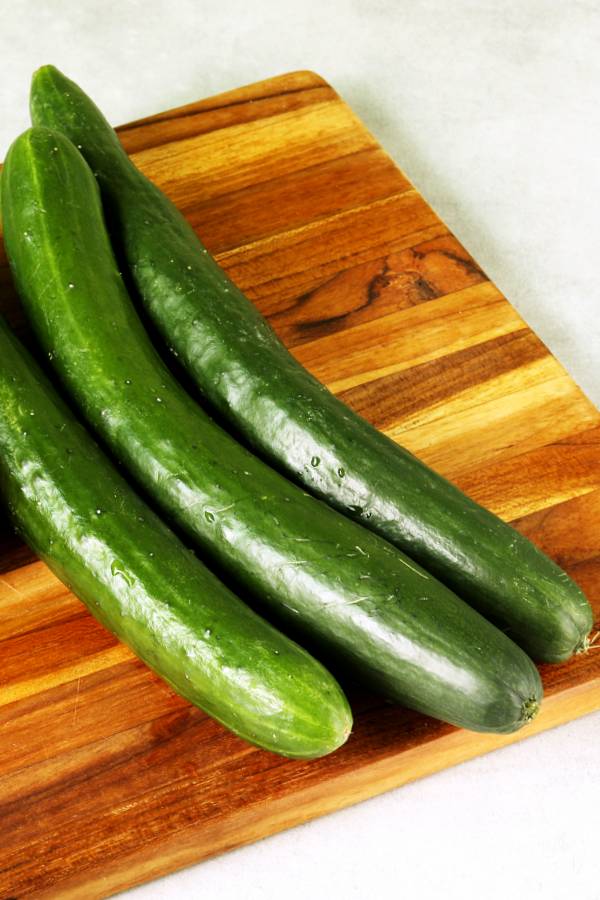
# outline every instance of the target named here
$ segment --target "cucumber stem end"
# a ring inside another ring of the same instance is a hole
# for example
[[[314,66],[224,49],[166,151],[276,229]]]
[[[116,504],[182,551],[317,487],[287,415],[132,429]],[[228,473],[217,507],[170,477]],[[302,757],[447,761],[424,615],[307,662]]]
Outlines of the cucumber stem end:
[[[530,697],[522,704],[522,722],[525,724],[533,720],[539,712],[540,704],[538,700],[534,697]]]

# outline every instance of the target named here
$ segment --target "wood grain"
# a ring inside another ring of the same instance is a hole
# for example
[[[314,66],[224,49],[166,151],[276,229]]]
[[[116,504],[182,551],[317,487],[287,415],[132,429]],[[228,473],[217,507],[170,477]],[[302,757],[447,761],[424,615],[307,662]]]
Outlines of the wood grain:
[[[122,127],[120,137],[139,165],[177,202],[223,265],[251,297],[299,359],[355,409],[519,528],[569,571],[589,595],[597,620],[600,614],[600,415],[332,88],[314,73],[297,71]],[[528,729],[504,738],[464,732],[354,691],[355,728],[347,745],[331,757],[311,762],[292,762],[250,747],[182,700],[108,633],[1,523],[0,582],[0,897],[97,898],[261,837],[554,726],[600,707],[600,654],[590,653],[562,666],[542,666],[546,696],[541,714]],[[22,336],[28,333],[0,250],[1,307]]]

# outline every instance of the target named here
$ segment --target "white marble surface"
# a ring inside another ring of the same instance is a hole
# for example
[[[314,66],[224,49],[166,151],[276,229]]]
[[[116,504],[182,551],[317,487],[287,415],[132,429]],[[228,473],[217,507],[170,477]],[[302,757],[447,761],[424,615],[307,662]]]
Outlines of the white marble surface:
[[[52,61],[89,90],[115,124],[291,69],[312,68],[327,78],[349,102],[491,276],[596,403],[600,403],[600,324],[598,287],[600,182],[600,5],[592,0],[452,0],[342,0],[300,2],[164,0],[78,0],[16,0],[3,5],[0,49],[4,75],[0,84],[0,156],[17,133],[27,127],[27,91],[32,69]],[[204,896],[230,900],[414,897],[479,898],[599,898],[598,841],[600,834],[600,713],[557,730],[130,892],[131,900]]]

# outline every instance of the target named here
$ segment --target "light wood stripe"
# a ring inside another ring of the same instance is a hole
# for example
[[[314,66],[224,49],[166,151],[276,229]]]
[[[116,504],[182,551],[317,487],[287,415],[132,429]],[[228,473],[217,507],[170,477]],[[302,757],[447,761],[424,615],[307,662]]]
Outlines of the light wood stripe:
[[[255,290],[255,302],[288,347],[294,347],[401,310],[411,308],[486,280],[485,276],[452,236],[445,233],[434,239],[346,268],[329,278],[314,280],[301,292],[281,290],[272,293]]]
[[[356,128],[355,116],[345,104],[338,100],[315,104],[271,117],[184,139],[176,143],[140,151],[136,154],[135,162],[144,173],[149,175],[176,203],[184,202],[191,189],[202,199],[223,195],[270,179],[275,169],[279,176],[303,169],[307,162],[306,145],[312,141],[315,150],[311,155],[311,165],[318,165],[336,158],[376,146],[374,139],[365,131]],[[327,117],[327,130],[323,129],[323,116]]]
[[[145,723],[157,722],[153,727],[157,736],[163,733],[162,717],[180,711],[206,718],[205,714],[193,708],[141,662],[130,654],[123,662],[98,668],[43,690],[40,694],[30,694],[15,702],[0,707],[0,743],[12,751],[0,757],[0,822],[5,797],[17,773],[55,759],[58,767],[61,758],[88,747],[88,764],[91,772],[95,771],[96,761],[94,746],[116,735]],[[212,726],[218,732],[219,728],[213,721]],[[36,652],[35,641],[31,652]]]
[[[600,520],[600,489],[582,497],[578,497],[564,503],[517,520],[513,524],[525,535],[557,560],[561,566],[572,568],[584,562],[600,558],[600,551],[596,542],[597,525]],[[598,582],[594,599],[600,601],[600,582]]]
[[[134,655],[124,644],[119,644],[68,665],[54,670],[37,677],[0,685],[0,706],[4,706],[44,692],[61,685],[75,681],[92,673],[114,666],[131,659]]]
[[[300,171],[271,177],[269,181],[231,192],[215,199],[197,195],[199,186],[194,184],[181,200],[180,207],[201,238],[208,235],[212,253],[222,254],[240,247],[254,245],[261,241],[301,228],[311,222],[324,221],[344,210],[365,205],[395,195],[406,193],[412,187],[378,147],[369,147],[315,166],[310,165]],[[368,180],[364,178],[365,165],[373,174]]]
[[[359,205],[324,218],[244,246],[243,250],[217,254],[217,259],[237,285],[243,290],[249,289],[249,293],[266,282],[274,282],[276,290],[289,289],[289,285],[306,283],[306,272],[310,270],[310,278],[327,276],[339,272],[340,268],[356,265],[369,260],[380,258],[382,254],[410,247],[445,233],[444,227],[412,189],[364,206]]]
[[[456,481],[459,487],[483,505],[510,521],[589,493],[600,487],[600,428],[597,427],[533,450],[487,465],[477,465],[467,472],[457,474]]]
[[[260,94],[222,106],[200,102],[174,111],[173,119],[159,116],[133,123],[120,129],[120,138],[128,153],[136,158],[138,153],[159,146],[174,144],[189,137],[250,123],[300,109],[318,103],[322,104],[337,99],[334,91],[327,85],[306,84],[299,79],[291,84],[280,94]]]
[[[488,281],[417,307],[391,314],[331,336],[293,348],[296,358],[336,393],[467,348],[491,339],[523,329],[524,323],[513,308],[508,305],[495,286]]]
[[[0,615],[4,615],[4,610],[8,608],[8,615],[13,615],[17,610],[13,607],[14,603],[34,602],[41,597],[53,599],[67,592],[65,586],[50,571],[43,563],[37,561],[29,565],[3,573],[0,577]]]
[[[447,413],[438,407],[434,418],[405,428],[402,423],[387,432],[396,440],[437,470],[452,478],[483,464],[505,460],[567,437],[580,426],[592,427],[600,423],[600,416],[595,408],[578,390],[568,376],[561,374],[517,389],[518,378],[501,377],[486,385],[489,390],[481,390],[479,400],[470,392],[449,403]],[[481,420],[486,420],[486,428],[482,433]],[[540,407],[544,410],[544,416],[539,414]],[[549,505],[553,502],[549,490]]]

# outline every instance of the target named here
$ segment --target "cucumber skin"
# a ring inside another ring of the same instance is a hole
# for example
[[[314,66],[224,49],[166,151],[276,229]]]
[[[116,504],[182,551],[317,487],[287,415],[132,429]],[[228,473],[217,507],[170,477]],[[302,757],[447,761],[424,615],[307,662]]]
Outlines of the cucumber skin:
[[[265,622],[230,592],[181,542],[135,494],[72,415],[0,317],[0,489],[17,529],[29,545],[86,605],[91,612],[180,694],[246,740],[283,755],[308,759],[331,752],[344,742],[351,729],[351,714],[345,698],[333,677],[308,653]]]
[[[375,690],[432,716],[475,730],[511,732],[529,720],[542,695],[539,674],[527,656],[502,633],[389,544],[308,495],[252,455],[215,424],[180,387],[153,348],[120,279],[103,224],[96,181],[80,155],[64,136],[35,127],[17,139],[10,149],[3,173],[5,243],[16,284],[39,341],[77,404],[119,458],[160,505],[201,546],[203,553],[283,622]]]
[[[558,663],[586,648],[593,621],[591,606],[575,582],[531,542],[353,412],[304,369],[286,349],[264,319],[206,251],[180,212],[129,160],[110,125],[82,90],[50,65],[35,73],[31,93],[32,121],[62,130],[80,149],[94,171],[143,304],[169,346],[173,348],[213,409],[262,457],[318,497],[400,548],[473,606],[506,630],[534,659]]]

